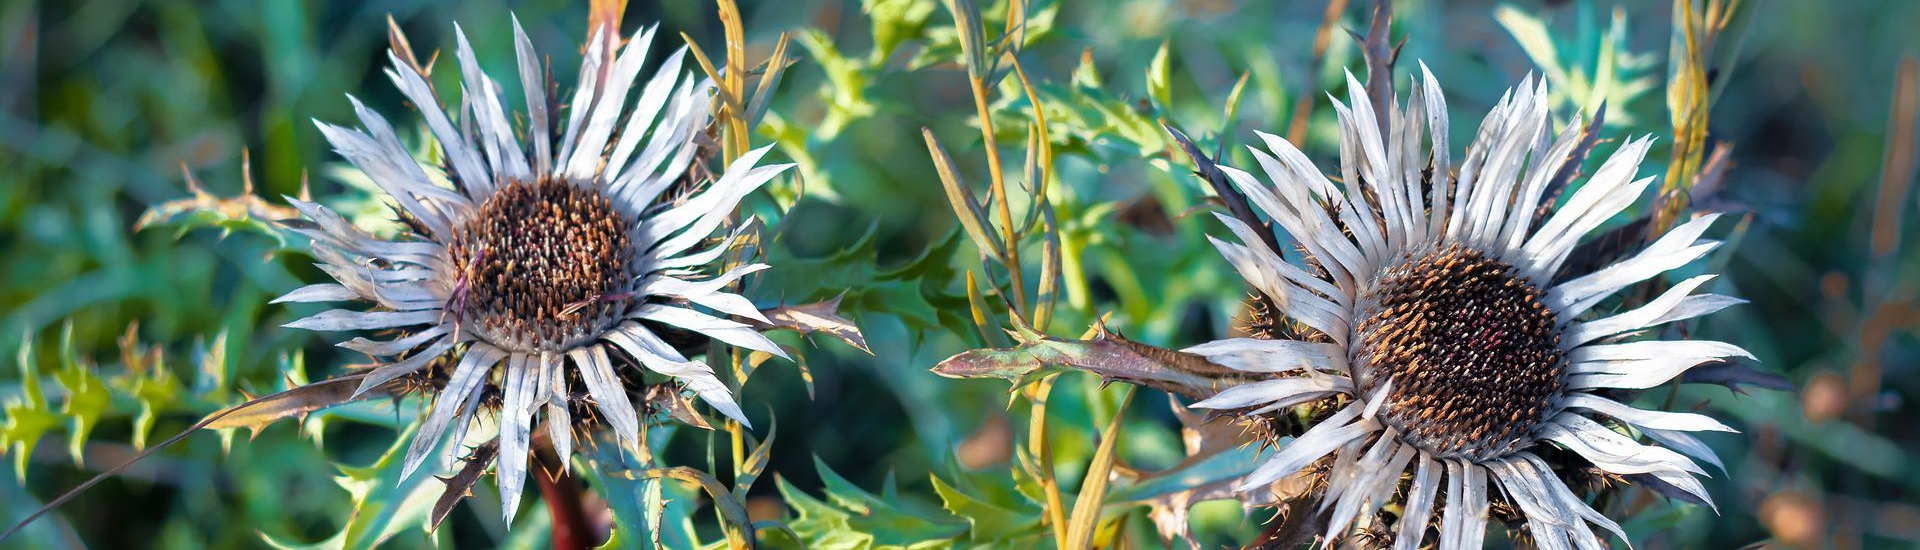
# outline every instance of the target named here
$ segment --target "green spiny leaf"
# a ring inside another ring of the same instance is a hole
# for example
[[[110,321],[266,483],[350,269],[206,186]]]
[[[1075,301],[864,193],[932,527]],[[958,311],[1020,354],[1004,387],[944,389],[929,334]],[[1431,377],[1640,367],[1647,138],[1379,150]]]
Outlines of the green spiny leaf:
[[[48,431],[58,426],[60,422],[60,416],[50,408],[44,398],[40,384],[40,374],[32,356],[32,339],[30,333],[23,341],[18,357],[18,361],[22,383],[22,394],[18,397],[9,399],[4,407],[7,417],[4,426],[0,426],[0,445],[5,446],[14,457],[14,469],[19,482],[24,483],[26,465],[39,439]]]

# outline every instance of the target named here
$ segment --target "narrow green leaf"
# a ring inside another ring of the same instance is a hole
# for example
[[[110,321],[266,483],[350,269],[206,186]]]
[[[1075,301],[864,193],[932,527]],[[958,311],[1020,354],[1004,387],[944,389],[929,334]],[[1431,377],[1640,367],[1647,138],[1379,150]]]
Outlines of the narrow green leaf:
[[[1171,109],[1171,80],[1169,64],[1169,53],[1170,41],[1164,39],[1148,66],[1146,76],[1149,97],[1154,101],[1154,105],[1163,113]]]
[[[997,235],[987,229],[989,225],[987,214],[971,189],[962,180],[952,159],[940,144],[930,129],[923,128],[922,133],[950,204],[964,229],[984,254],[996,259],[1005,258],[1004,246]]]
[[[1102,432],[1101,442],[1089,467],[1077,496],[1068,527],[1068,539],[1062,543],[1063,550],[1079,550],[1091,548],[1101,515],[1101,511],[1110,483],[1110,477],[1115,463],[1119,430],[1125,415],[1125,410],[1134,394],[1134,389],[1129,388],[1108,425]]]

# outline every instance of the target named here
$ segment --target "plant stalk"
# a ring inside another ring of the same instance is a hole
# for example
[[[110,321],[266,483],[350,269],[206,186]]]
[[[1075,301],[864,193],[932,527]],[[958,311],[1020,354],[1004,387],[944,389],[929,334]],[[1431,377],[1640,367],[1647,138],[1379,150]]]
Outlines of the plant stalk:
[[[537,446],[536,458],[549,475],[534,475],[552,520],[551,543],[554,550],[584,550],[594,547],[593,534],[589,527],[583,505],[583,483],[567,468],[565,458],[558,457],[550,444]]]

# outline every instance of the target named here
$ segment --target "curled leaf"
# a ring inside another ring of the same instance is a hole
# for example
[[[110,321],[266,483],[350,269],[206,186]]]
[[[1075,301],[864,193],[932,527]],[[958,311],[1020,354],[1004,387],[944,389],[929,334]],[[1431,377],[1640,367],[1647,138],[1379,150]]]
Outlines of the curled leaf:
[[[695,411],[692,402],[679,391],[678,387],[668,384],[658,384],[650,387],[647,392],[646,401],[650,409],[667,413],[669,417],[688,425],[706,430],[713,430],[712,426],[699,414]]]

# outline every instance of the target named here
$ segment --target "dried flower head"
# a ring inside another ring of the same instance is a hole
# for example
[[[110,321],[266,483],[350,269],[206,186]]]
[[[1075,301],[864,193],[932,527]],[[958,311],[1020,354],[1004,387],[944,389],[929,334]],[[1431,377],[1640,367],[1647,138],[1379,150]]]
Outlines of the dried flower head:
[[[766,322],[759,310],[727,285],[768,266],[755,262],[703,279],[701,270],[726,254],[742,231],[715,242],[740,200],[791,165],[756,166],[768,149],[753,150],[732,162],[716,177],[706,177],[699,138],[709,126],[712,83],[683,71],[684,48],[670,56],[649,80],[639,78],[654,35],[650,28],[620,49],[612,35],[592,36],[563,124],[528,38],[515,20],[518,71],[528,108],[523,129],[510,122],[499,85],[480,70],[466,35],[456,26],[462,98],[452,117],[404,47],[391,52],[388,76],[423,116],[441,158],[424,164],[408,152],[387,120],[352,97],[362,130],[315,121],[329,142],[386,193],[409,230],[392,240],[372,236],[321,205],[294,200],[304,218],[288,224],[312,239],[312,252],[336,282],[307,286],[280,297],[279,302],[367,301],[371,310],[334,309],[287,325],[319,331],[384,331],[391,339],[355,338],[340,345],[384,360],[365,375],[361,391],[408,378],[434,395],[430,411],[404,459],[410,476],[451,431],[458,442],[483,411],[496,413],[500,433],[496,471],[509,520],[518,506],[536,418],[544,417],[550,441],[562,458],[571,453],[575,429],[592,417],[610,427],[622,445],[636,445],[642,424],[633,399],[642,393],[640,367],[672,377],[730,419],[748,421],[708,364],[689,358],[662,336],[691,333],[785,358],[783,350],[739,318]],[[459,445],[448,445],[441,466],[458,457]]]
[[[1335,102],[1342,128],[1340,188],[1323,176],[1298,149],[1279,137],[1262,134],[1267,149],[1251,148],[1270,184],[1245,171],[1222,167],[1233,184],[1304,249],[1308,263],[1289,264],[1240,218],[1220,216],[1242,243],[1213,242],[1275,310],[1305,328],[1212,342],[1185,350],[1262,379],[1232,387],[1194,405],[1255,417],[1307,403],[1333,404],[1333,412],[1281,447],[1243,481],[1248,491],[1303,471],[1322,472],[1328,538],[1393,526],[1394,548],[1419,548],[1437,514],[1439,549],[1479,548],[1493,504],[1514,509],[1541,548],[1604,548],[1591,524],[1625,537],[1619,526],[1576,495],[1542,454],[1557,446],[1612,474],[1637,475],[1708,501],[1692,456],[1718,464],[1710,448],[1683,432],[1732,429],[1704,415],[1636,409],[1602,395],[1663,385],[1696,365],[1751,355],[1735,345],[1712,341],[1629,339],[1654,326],[1712,313],[1742,300],[1693,292],[1713,276],[1687,278],[1642,306],[1612,314],[1594,313],[1607,297],[1700,258],[1719,244],[1700,237],[1717,216],[1704,215],[1675,228],[1636,254],[1590,272],[1562,273],[1578,241],[1641,197],[1653,178],[1633,179],[1652,139],[1628,140],[1555,209],[1545,209],[1577,171],[1584,128],[1577,118],[1556,135],[1551,131],[1544,84],[1524,83],[1493,108],[1461,163],[1450,162],[1446,108],[1437,82],[1423,69],[1404,108],[1376,114],[1350,74],[1348,103]],[[1628,428],[1666,446],[1645,445],[1626,434]],[[1378,116],[1390,117],[1383,136]],[[1490,496],[1489,479],[1502,490]]]

